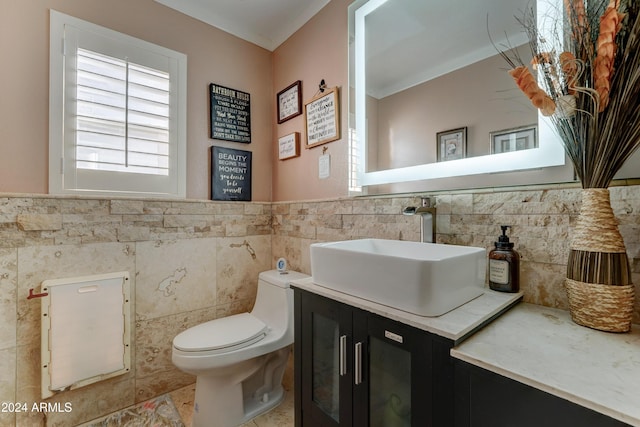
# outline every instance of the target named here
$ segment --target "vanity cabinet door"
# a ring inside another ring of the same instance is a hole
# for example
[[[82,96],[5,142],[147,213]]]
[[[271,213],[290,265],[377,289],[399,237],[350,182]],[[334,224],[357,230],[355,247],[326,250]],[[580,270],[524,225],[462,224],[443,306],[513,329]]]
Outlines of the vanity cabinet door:
[[[389,319],[309,292],[295,289],[295,396],[295,418],[297,427],[327,426],[380,427],[446,427],[453,425],[453,366],[449,353],[453,342]]]
[[[301,399],[296,404],[296,425],[313,426],[352,426],[352,397],[351,382],[353,366],[352,337],[352,314],[349,307],[311,294],[296,292],[296,316],[299,320],[296,324],[295,358],[296,370],[296,397]]]
[[[432,340],[429,334],[408,326],[370,313],[367,319],[368,361],[366,380],[363,399],[369,399],[365,414],[354,414],[365,417],[356,420],[355,425],[367,425],[373,427],[405,427],[416,426],[425,427],[432,426],[432,387],[431,362]]]
[[[455,367],[456,383],[456,427],[541,427],[565,427],[569,426],[592,427],[622,427],[628,425],[612,418],[540,390],[461,361],[456,361]]]

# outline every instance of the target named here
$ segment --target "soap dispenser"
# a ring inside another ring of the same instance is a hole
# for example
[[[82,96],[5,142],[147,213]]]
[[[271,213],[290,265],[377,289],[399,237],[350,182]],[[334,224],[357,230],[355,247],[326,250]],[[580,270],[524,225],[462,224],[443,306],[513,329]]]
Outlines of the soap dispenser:
[[[491,250],[489,254],[489,285],[492,290],[507,292],[519,292],[519,265],[520,257],[518,253],[513,249],[514,245],[506,234],[507,229],[511,226],[501,226],[502,234],[495,243],[495,249]]]

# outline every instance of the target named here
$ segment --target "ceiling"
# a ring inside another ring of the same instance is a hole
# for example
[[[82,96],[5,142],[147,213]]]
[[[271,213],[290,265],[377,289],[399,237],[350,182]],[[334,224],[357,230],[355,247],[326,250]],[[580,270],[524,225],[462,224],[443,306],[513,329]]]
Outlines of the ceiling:
[[[157,2],[264,48],[270,51],[274,50],[300,28],[326,5],[331,0],[154,0]]]
[[[367,49],[367,92],[377,98],[383,97],[497,53],[495,48],[490,44],[488,34],[490,27],[499,44],[507,38],[516,45],[524,42],[522,28],[514,18],[526,10],[531,0],[485,0],[479,1],[459,0],[389,0],[367,19],[367,46],[374,46]],[[154,0],[157,2],[271,51],[277,48],[324,7],[331,0]]]

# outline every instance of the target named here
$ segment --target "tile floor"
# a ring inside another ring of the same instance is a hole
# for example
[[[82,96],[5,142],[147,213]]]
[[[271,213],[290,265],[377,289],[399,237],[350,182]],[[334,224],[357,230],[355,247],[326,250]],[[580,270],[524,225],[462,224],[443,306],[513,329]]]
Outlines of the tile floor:
[[[279,406],[247,423],[240,427],[288,427],[294,425],[294,399],[292,391],[289,387],[286,392],[285,399]],[[159,400],[164,401],[167,397],[172,401],[179,414],[184,427],[190,427],[193,409],[195,390],[195,384],[174,391],[138,406],[143,406],[147,409],[156,406],[147,404]],[[95,426],[140,427],[147,426],[149,421],[140,419],[132,419],[122,415],[133,411],[130,411],[133,407],[102,418],[83,425],[81,427],[89,426],[93,427]],[[178,420],[169,420],[171,421],[161,422],[155,421],[152,427],[181,427]],[[163,406],[157,406],[157,410],[162,410]]]

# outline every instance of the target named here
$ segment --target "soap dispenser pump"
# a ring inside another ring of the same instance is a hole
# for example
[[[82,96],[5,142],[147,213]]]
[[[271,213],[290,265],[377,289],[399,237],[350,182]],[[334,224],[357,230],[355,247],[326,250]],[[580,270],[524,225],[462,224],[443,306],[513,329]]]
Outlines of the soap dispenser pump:
[[[502,233],[495,244],[495,248],[489,252],[489,285],[492,290],[507,292],[519,292],[519,267],[520,255],[513,249],[514,245],[510,240],[505,231],[511,226],[501,226]]]

